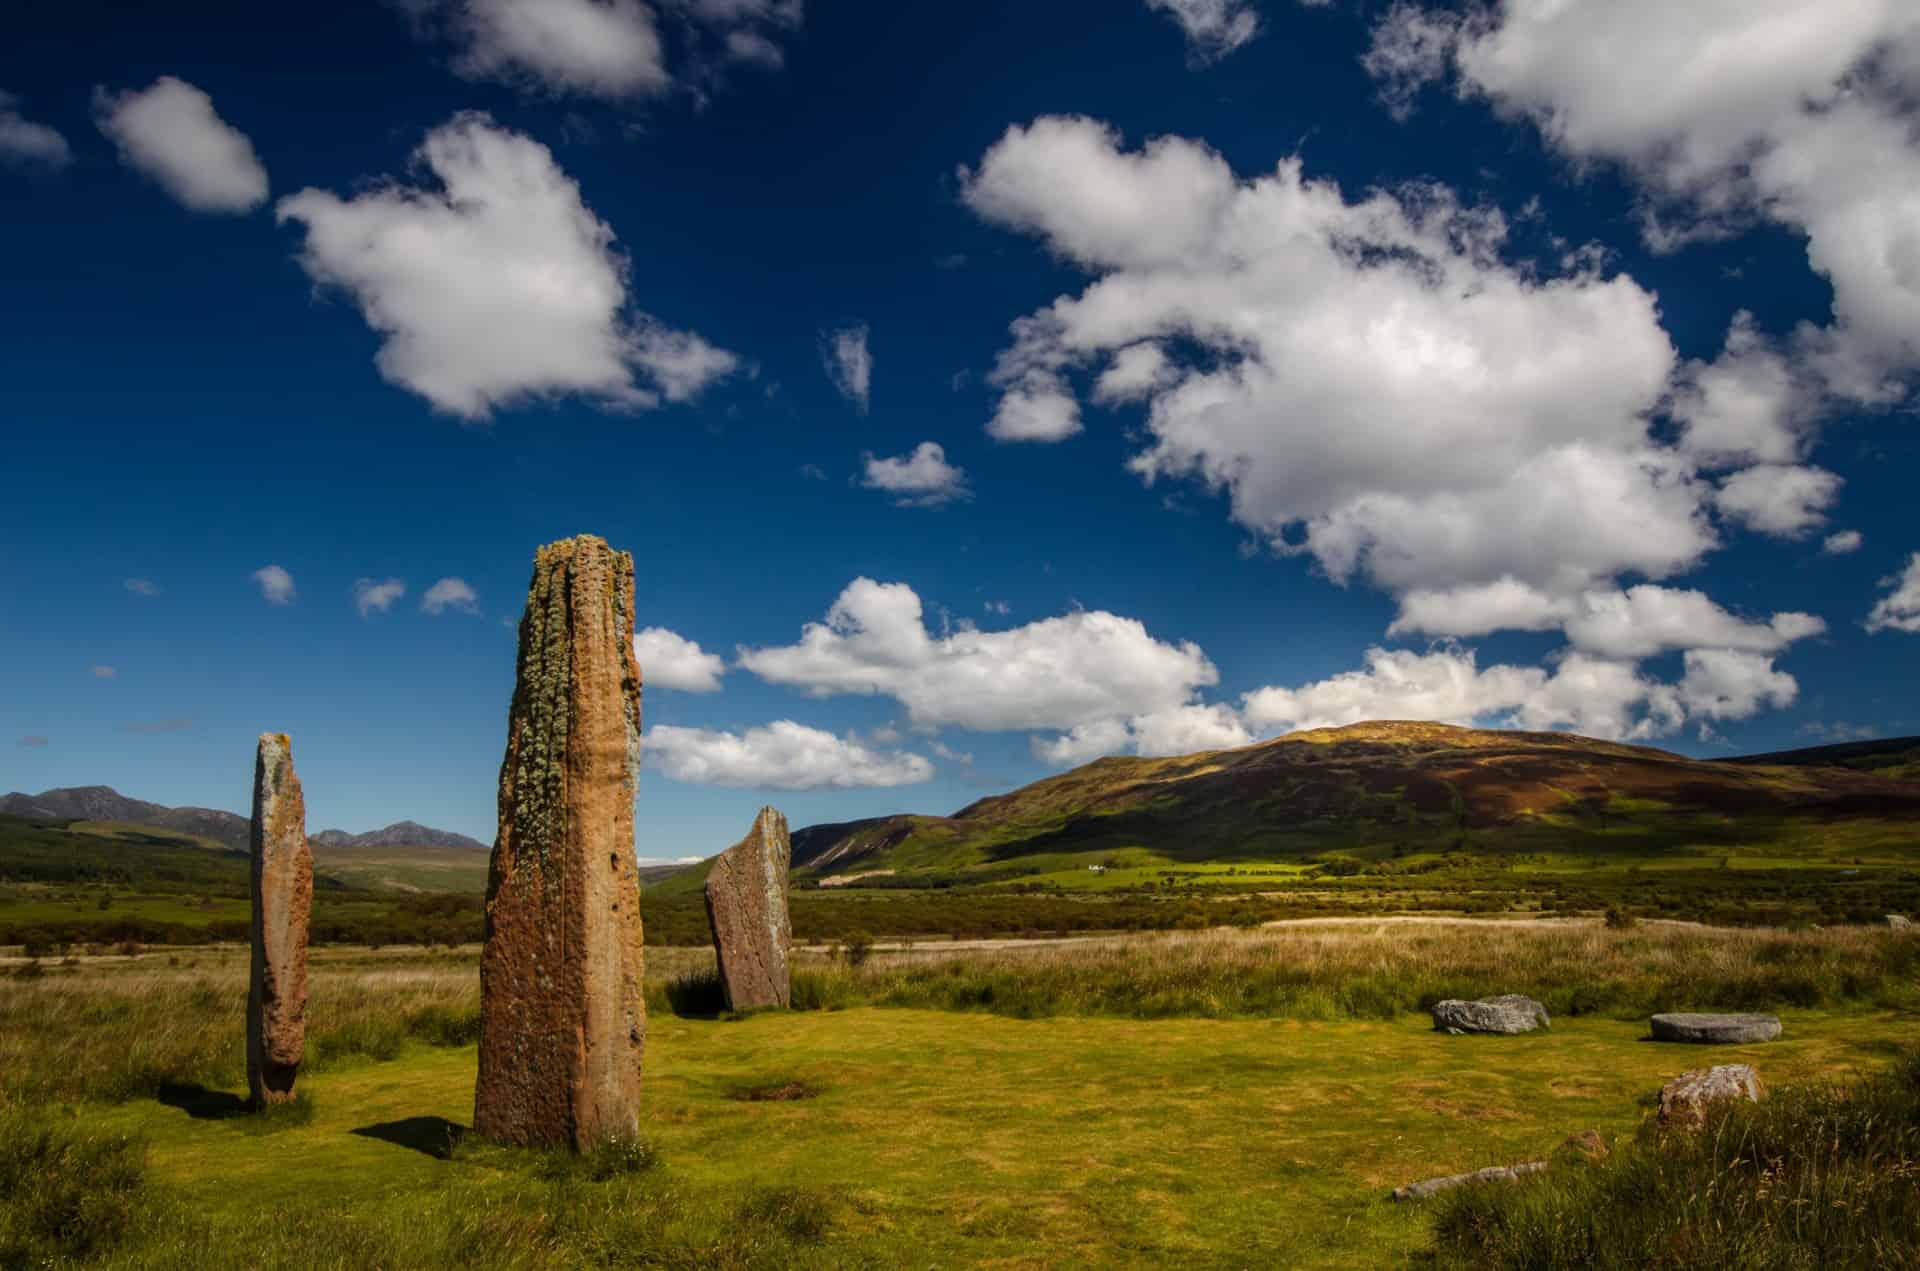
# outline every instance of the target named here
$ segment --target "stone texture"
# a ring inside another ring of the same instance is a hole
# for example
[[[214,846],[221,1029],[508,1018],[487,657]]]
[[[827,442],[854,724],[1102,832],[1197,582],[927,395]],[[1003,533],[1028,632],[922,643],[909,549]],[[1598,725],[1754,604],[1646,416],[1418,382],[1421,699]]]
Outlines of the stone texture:
[[[1651,1016],[1651,1031],[1654,1040],[1700,1044],[1739,1044],[1771,1041],[1781,1036],[1782,1028],[1779,1019],[1771,1015],[1670,1013]]]
[[[790,1006],[791,997],[789,962],[791,932],[788,903],[788,872],[791,850],[787,819],[774,808],[763,807],[747,837],[715,859],[705,885],[705,901],[712,931],[720,976],[728,1008],[735,1011]]]
[[[1405,1201],[1426,1198],[1439,1192],[1475,1183],[1513,1181],[1528,1175],[1543,1172],[1547,1167],[1547,1162],[1531,1162],[1513,1166],[1492,1167],[1468,1173],[1429,1179],[1395,1188],[1391,1195],[1394,1201]]]
[[[1455,1034],[1477,1033],[1511,1035],[1550,1027],[1548,1013],[1542,1004],[1525,996],[1508,994],[1478,1001],[1446,1000],[1437,1003],[1432,1010],[1435,1030]]]
[[[1765,1089],[1755,1069],[1748,1065],[1720,1065],[1709,1069],[1686,1072],[1668,1083],[1659,1094],[1658,1124],[1664,1128],[1696,1129],[1704,1125],[1708,1111],[1714,1104],[1729,1100],[1742,1099],[1757,1102],[1764,1097]]]
[[[491,859],[481,971],[482,1013],[474,1127],[493,1141],[526,1146],[569,1145],[578,1150],[637,1136],[644,1038],[643,941],[633,821],[641,742],[641,676],[633,651],[634,593],[632,557],[586,535],[539,549],[520,630],[517,676],[500,779],[498,834]]]
[[[1913,926],[1912,921],[1904,915],[1896,914],[1889,914],[1884,917],[1885,926],[1895,930],[1910,930]]]
[[[303,1054],[307,995],[307,953],[313,885],[312,853],[305,833],[303,791],[293,768],[290,739],[282,734],[262,734],[258,741],[250,833],[251,874],[251,970],[247,1017],[248,1086],[255,1106],[290,1100]]]

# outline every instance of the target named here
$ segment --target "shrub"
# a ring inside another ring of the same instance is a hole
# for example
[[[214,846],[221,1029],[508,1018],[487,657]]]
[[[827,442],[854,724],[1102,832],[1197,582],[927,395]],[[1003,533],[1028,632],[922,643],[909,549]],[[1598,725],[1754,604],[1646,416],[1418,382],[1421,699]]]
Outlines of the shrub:
[[[1605,925],[1608,929],[1617,930],[1631,930],[1637,925],[1637,919],[1628,911],[1615,907],[1611,907],[1606,910],[1605,917]]]
[[[872,934],[864,930],[858,930],[847,934],[844,943],[844,957],[849,966],[860,967],[868,961],[872,953],[875,941]]]

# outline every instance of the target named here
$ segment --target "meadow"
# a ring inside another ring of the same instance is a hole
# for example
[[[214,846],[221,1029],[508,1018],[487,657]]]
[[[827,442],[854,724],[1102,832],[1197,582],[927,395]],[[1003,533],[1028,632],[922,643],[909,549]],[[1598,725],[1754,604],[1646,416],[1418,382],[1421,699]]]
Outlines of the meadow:
[[[479,1000],[475,949],[316,949],[303,1097],[289,1115],[245,1115],[241,1016],[247,956],[238,946],[8,964],[0,990],[0,1267],[69,1259],[99,1266],[1117,1266],[1650,1265],[1643,1260],[1531,1262],[1541,1249],[1571,1250],[1604,1209],[1657,1184],[1679,1194],[1719,1157],[1676,1158],[1643,1137],[1649,1095],[1675,1073],[1709,1062],[1754,1062],[1781,1095],[1763,1110],[1782,1124],[1715,1132],[1780,1137],[1798,1108],[1830,1128],[1851,1104],[1828,1088],[1865,1081],[1882,1129],[1854,1136],[1871,1160],[1823,1172],[1859,1186],[1791,1194],[1849,1201],[1869,1234],[1912,1213],[1914,1137],[1902,1134],[1898,1055],[1920,1047],[1920,939],[1882,929],[1726,930],[1660,922],[1613,929],[1597,921],[1484,923],[1368,921],[978,947],[948,940],[799,955],[794,1010],[735,1017],[716,1008],[709,950],[649,948],[647,1094],[641,1144],[583,1159],[493,1148],[469,1138]],[[1388,1190],[1416,1178],[1550,1156],[1568,1135],[1592,1128],[1616,1146],[1605,1168],[1565,1165],[1520,1190],[1420,1205],[1393,1204]],[[1774,1009],[1788,1027],[1783,1041],[1711,1052],[1644,1041],[1647,1009]],[[1532,992],[1556,1011],[1552,1032],[1512,1039],[1436,1035],[1421,1010],[1439,996]],[[1873,1263],[1837,1256],[1826,1265],[1914,1265],[1911,1230]],[[1642,1248],[1674,1233],[1621,1222]]]

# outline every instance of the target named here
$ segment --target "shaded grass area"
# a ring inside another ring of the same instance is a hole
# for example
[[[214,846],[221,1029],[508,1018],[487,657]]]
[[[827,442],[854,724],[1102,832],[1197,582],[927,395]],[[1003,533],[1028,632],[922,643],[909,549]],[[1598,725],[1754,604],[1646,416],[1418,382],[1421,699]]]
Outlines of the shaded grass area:
[[[1660,1135],[1649,1124],[1633,1144],[1601,1163],[1564,1166],[1513,1187],[1466,1187],[1440,1203],[1437,1222],[1439,1265],[1537,1270],[1716,1266],[1785,1271],[1801,1268],[1872,1269],[1920,1266],[1920,1052],[1909,1052],[1894,1069],[1848,1085],[1820,1082],[1778,1092],[1762,1105],[1730,1104],[1717,1109],[1701,1133]]]

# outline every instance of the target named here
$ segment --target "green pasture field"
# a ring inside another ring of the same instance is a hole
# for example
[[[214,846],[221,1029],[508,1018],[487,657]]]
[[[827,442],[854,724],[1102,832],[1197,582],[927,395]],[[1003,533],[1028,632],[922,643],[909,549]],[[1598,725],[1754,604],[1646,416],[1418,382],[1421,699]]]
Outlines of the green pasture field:
[[[1427,1211],[1387,1200],[1393,1185],[1429,1176],[1547,1157],[1566,1136],[1592,1127],[1611,1139],[1629,1134],[1645,1114],[1643,1098],[1675,1073],[1704,1061],[1699,1050],[1646,1043],[1642,1025],[1601,1020],[1564,1022],[1547,1035],[1508,1039],[1443,1037],[1417,1016],[1385,1022],[1042,1020],[983,1019],[937,1012],[858,1010],[716,1021],[653,1019],[642,1135],[660,1163],[639,1177],[585,1185],[607,1211],[648,1208],[647,1193],[670,1193],[686,1213],[673,1257],[690,1266],[733,1214],[790,1189],[821,1216],[821,1229],[779,1239],[742,1266],[1275,1266],[1359,1268],[1401,1264],[1431,1242]],[[526,1265],[512,1241],[499,1254],[422,1239],[494,1216],[538,1230],[548,1197],[540,1158],[522,1152],[447,1150],[471,1119],[475,1051],[411,1048],[391,1062],[363,1064],[305,1078],[313,1119],[264,1138],[213,1092],[86,1111],[90,1125],[145,1138],[154,1179],[189,1220],[172,1236],[126,1250],[127,1265],[358,1267],[368,1249],[413,1249],[424,1265]],[[1910,1016],[1792,1013],[1785,1042],[1713,1051],[1714,1062],[1756,1062],[1775,1083],[1882,1064],[1895,1044],[1920,1044],[1920,1020]],[[751,1102],[739,1093],[800,1083],[818,1093],[806,1100]],[[556,1252],[591,1247],[590,1231],[562,1232]]]

